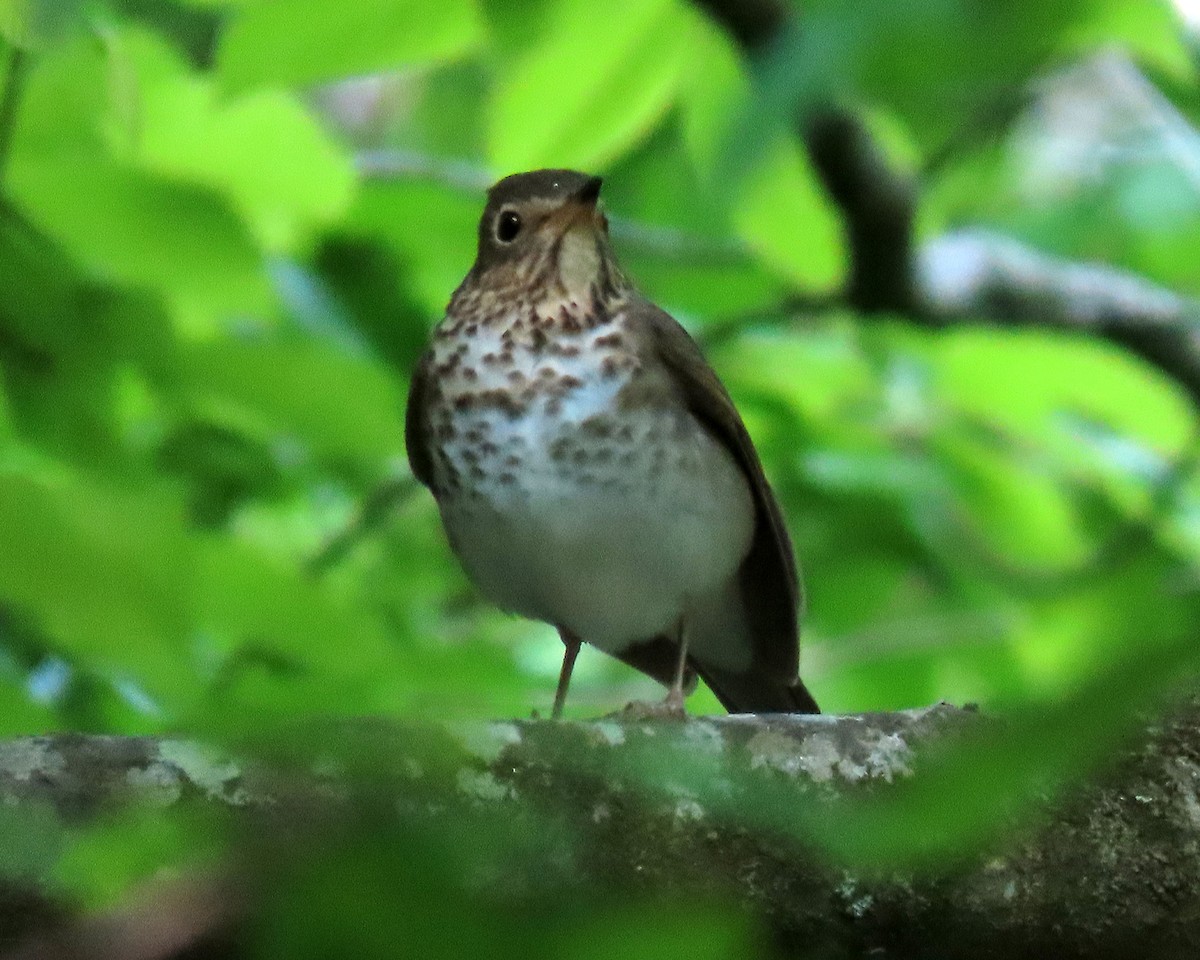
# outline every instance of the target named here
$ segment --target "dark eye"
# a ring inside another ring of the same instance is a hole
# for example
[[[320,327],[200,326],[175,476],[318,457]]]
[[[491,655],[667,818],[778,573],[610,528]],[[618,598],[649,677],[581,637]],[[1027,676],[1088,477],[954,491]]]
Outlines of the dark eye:
[[[496,235],[499,241],[506,243],[513,241],[519,233],[522,223],[520,216],[513,210],[504,210],[498,217],[496,228]]]

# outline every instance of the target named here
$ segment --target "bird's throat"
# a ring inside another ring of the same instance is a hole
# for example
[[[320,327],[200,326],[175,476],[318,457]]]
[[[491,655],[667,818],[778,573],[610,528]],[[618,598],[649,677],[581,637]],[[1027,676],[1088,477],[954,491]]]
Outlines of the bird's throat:
[[[559,282],[567,299],[582,299],[601,279],[603,259],[600,243],[594,232],[582,225],[569,228],[564,234],[558,251],[557,264]]]

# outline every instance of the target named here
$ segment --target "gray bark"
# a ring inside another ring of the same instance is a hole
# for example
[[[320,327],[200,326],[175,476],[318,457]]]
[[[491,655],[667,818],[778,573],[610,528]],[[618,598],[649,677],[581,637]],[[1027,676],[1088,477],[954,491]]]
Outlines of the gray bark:
[[[1025,812],[984,849],[917,869],[896,867],[879,876],[831,862],[819,845],[785,834],[752,806],[755,781],[800,810],[836,815],[839,802],[885,797],[921,776],[923,759],[950,737],[992,742],[1004,724],[944,705],[899,713],[844,716],[691,718],[685,723],[632,718],[580,722],[516,721],[426,730],[420,734],[368,722],[348,725],[388,758],[390,808],[400,817],[454,817],[455,806],[565,826],[562,850],[549,841],[544,862],[503,876],[504,895],[533,899],[597,889],[657,897],[669,894],[731,899],[767,919],[783,956],[976,957],[1200,956],[1200,702],[1198,697],[1164,721],[1155,721],[1091,781]],[[0,810],[48,809],[72,824],[117,804],[141,803],[160,809],[190,802],[230,809],[236,819],[293,823],[296,809],[353,812],[353,780],[326,759],[311,757],[304,775],[281,777],[278,767],[226,757],[185,740],[65,734],[0,742]],[[0,931],[23,929],[19,910],[31,911],[26,930],[62,913],[0,891]],[[460,755],[445,775],[444,804],[430,804],[429,737],[445,739],[436,756]],[[26,957],[80,955],[26,948]],[[229,911],[205,910],[199,916],[229,922]]]

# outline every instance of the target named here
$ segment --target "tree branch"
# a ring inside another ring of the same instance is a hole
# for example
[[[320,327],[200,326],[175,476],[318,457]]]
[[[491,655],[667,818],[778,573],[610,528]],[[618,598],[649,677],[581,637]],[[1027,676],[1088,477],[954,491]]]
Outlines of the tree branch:
[[[831,861],[828,852],[764,826],[753,785],[766,784],[799,821],[821,815],[837,824],[839,803],[886,800],[919,780],[948,737],[980,738],[973,749],[994,748],[998,722],[946,706],[896,713],[849,716],[693,718],[684,723],[607,719],[594,722],[503,722],[421,734],[362,720],[338,733],[339,743],[356,730],[397,772],[374,809],[389,809],[402,830],[411,818],[449,830],[468,809],[487,810],[507,822],[536,810],[550,821],[536,862],[513,862],[502,870],[504,893],[554,903],[563,890],[730,899],[770,922],[785,956],[954,957],[1187,955],[1200,941],[1200,914],[1193,909],[1200,867],[1200,701],[1197,697],[1165,721],[1149,722],[1137,743],[1115,755],[1109,771],[1029,816],[1034,823],[984,850],[917,869],[896,867],[878,875]],[[67,734],[0,742],[0,803],[10,816],[23,810],[55,814],[67,825],[137,800],[161,810],[189,802],[225,809],[232,818],[283,828],[290,852],[297,842],[296,811],[333,810],[334,822],[355,811],[353,782],[331,774],[328,759],[307,761],[322,772],[285,777],[266,766],[221,756],[184,741]],[[226,875],[253,887],[253,863],[231,865]],[[687,757],[706,762],[702,791],[686,772]],[[431,766],[429,742],[465,746],[458,761],[441,745]],[[227,899],[254,910],[255,896],[239,889]],[[447,783],[437,802],[429,802],[433,775]],[[204,908],[194,918],[226,918],[228,911]],[[202,903],[222,903],[222,897],[208,889]]]
[[[881,150],[857,117],[843,110],[828,108],[811,115],[805,124],[804,139],[817,172],[832,199],[842,211],[851,261],[845,299],[850,306],[866,314],[882,311],[912,313],[916,308],[913,262],[913,234],[917,197],[913,181],[891,170]]]
[[[1200,409],[1200,303],[1167,290],[1133,274],[1103,265],[1074,263],[1043,254],[1013,240],[982,230],[964,230],[944,235],[926,244],[920,252],[917,269],[918,294],[925,321],[939,324],[980,319],[1012,325],[1033,325],[1081,332],[1106,339],[1139,356],[1178,382]]]
[[[1104,266],[1071,263],[1040,254],[1013,241],[979,231],[951,232],[914,253],[913,229],[918,197],[913,181],[893,171],[861,121],[844,111],[832,109],[807,116],[802,122],[804,138],[823,183],[844,217],[852,264],[845,298],[850,306],[864,312],[893,311],[919,322],[943,324],[982,319],[1015,325],[1024,324],[1071,329],[1104,338],[1136,354],[1178,382],[1200,409],[1200,304],[1126,272]],[[787,28],[791,12],[779,0],[758,0],[747,9],[736,0],[697,0],[697,4],[727,29],[748,56],[756,56]],[[1021,100],[1015,96],[1003,109],[1010,110]]]

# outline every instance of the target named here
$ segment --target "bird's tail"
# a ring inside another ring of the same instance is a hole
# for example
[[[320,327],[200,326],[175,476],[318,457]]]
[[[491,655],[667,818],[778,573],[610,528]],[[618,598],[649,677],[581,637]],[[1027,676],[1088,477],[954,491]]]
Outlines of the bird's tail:
[[[721,703],[731,713],[792,713],[817,714],[821,712],[818,705],[801,680],[797,679],[790,684],[778,679],[759,673],[742,673],[710,668],[697,664],[698,672]]]

